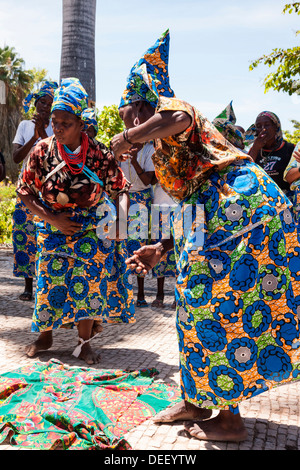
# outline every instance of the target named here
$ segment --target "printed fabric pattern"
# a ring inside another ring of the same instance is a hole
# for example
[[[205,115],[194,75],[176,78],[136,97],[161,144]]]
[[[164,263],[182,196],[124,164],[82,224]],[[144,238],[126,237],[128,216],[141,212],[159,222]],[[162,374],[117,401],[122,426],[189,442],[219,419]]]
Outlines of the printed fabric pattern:
[[[176,136],[172,136],[162,139],[155,139],[155,153],[152,157],[157,177],[162,187],[172,198],[176,202],[180,202],[190,196],[202,186],[213,171],[217,171],[223,169],[235,160],[250,160],[249,156],[238,149],[228,142],[221,134],[200,112],[186,102],[173,98],[160,97],[158,105],[156,109],[156,113],[164,111],[185,111],[191,118],[191,125],[182,133]]]
[[[194,219],[191,232],[179,238],[181,218],[173,219],[179,275],[176,287],[177,313],[177,327],[180,353],[182,397],[199,406],[237,411],[240,401],[250,398],[277,385],[299,379],[300,369],[299,331],[298,318],[300,311],[300,248],[290,202],[264,171],[255,164],[241,160],[230,165],[222,171],[212,173],[201,189],[184,203],[202,206],[202,245],[195,247],[196,227]]]
[[[14,258],[13,275],[16,277],[33,278],[35,275],[36,249],[36,230],[35,221],[37,217],[33,215],[21,200],[20,198],[17,198],[15,208],[13,215],[13,222],[12,237]]]
[[[0,444],[9,437],[11,445],[28,449],[43,450],[123,450],[131,449],[130,443],[124,437],[129,430],[142,423],[164,409],[180,400],[179,388],[153,381],[158,372],[154,369],[146,369],[129,372],[122,370],[100,370],[89,368],[71,367],[53,359],[46,363],[36,362],[0,376]]]
[[[106,277],[111,275],[117,263],[115,242],[98,236],[97,227],[105,217],[107,207],[113,206],[104,192],[102,199],[98,206],[87,210],[73,207],[74,219],[82,224],[82,230],[71,237],[65,235],[49,224],[42,221],[37,224],[37,280],[34,315],[33,316],[32,331],[46,331],[62,327],[73,328],[79,321],[88,319],[101,320],[105,323],[134,322],[134,309],[129,309],[125,315],[123,310],[113,310],[110,317],[110,310],[107,302]],[[125,286],[118,294],[121,298],[125,290]],[[130,304],[130,296],[126,299]],[[104,208],[101,214],[101,204]],[[118,282],[122,284],[122,278]]]

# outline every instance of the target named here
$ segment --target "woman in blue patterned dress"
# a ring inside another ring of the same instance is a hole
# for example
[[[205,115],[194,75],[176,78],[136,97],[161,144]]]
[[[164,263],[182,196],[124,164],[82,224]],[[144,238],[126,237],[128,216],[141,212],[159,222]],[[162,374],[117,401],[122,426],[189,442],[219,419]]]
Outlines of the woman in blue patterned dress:
[[[101,289],[102,284],[111,271],[113,265],[114,241],[107,239],[105,219],[111,220],[115,212],[107,196],[117,201],[123,199],[122,204],[128,205],[127,192],[129,185],[116,161],[105,146],[90,139],[83,131],[82,112],[87,107],[88,97],[79,80],[70,78],[62,81],[60,88],[56,91],[52,108],[52,123],[54,136],[39,142],[32,152],[17,187],[17,192],[26,206],[41,219],[37,226],[37,283],[32,327],[32,331],[40,333],[38,339],[26,348],[27,355],[32,358],[37,352],[50,348],[52,344],[52,331],[58,328],[78,328],[79,343],[73,354],[90,364],[100,361],[100,355],[90,347],[90,341],[93,336],[92,328],[95,320],[111,322],[107,313],[106,291]]]
[[[128,217],[128,229],[127,248],[130,257],[135,250],[149,243],[149,233],[152,198],[151,185],[153,184],[155,176],[154,167],[151,159],[154,149],[152,143],[146,143],[133,151],[131,151],[130,158],[120,164],[120,165],[127,179],[131,184],[129,191],[130,205]],[[137,276],[137,284],[138,286],[136,307],[144,308],[148,306],[145,296],[144,288],[145,280],[145,276]],[[133,123],[127,121],[126,126],[131,127]],[[122,112],[120,116],[122,119]]]
[[[127,240],[113,241],[106,240],[106,245],[113,244],[114,248],[113,263],[109,276],[102,280],[99,287],[100,290],[106,298],[106,307],[103,317],[104,323],[108,318],[110,323],[135,323],[135,309],[133,295],[132,276],[130,271],[126,264],[126,260],[129,256],[127,244]],[[82,114],[81,118],[85,125],[85,131],[91,139],[97,143],[98,125],[95,110],[91,108],[87,108]],[[93,331],[96,334],[103,330],[102,321],[94,320]],[[113,199],[110,203],[114,204]]]
[[[156,152],[153,158],[157,176],[162,186],[182,208],[192,206],[192,216],[182,231],[186,218],[174,216],[173,233],[176,249],[178,274],[176,288],[177,312],[176,323],[179,343],[182,402],[158,416],[155,421],[170,422],[183,419],[189,420],[185,427],[191,436],[205,440],[238,441],[247,439],[247,432],[239,412],[239,403],[281,384],[299,379],[300,373],[299,329],[297,311],[300,301],[300,250],[290,202],[268,175],[245,154],[228,142],[198,110],[184,101],[160,94],[160,90],[166,90],[166,69],[152,75],[145,62],[132,69],[124,95],[127,101],[123,112],[139,115],[141,125],[113,138],[110,145],[116,157],[122,159],[132,144],[154,139]],[[128,262],[131,268],[142,273],[149,271],[172,245],[172,240],[164,240],[156,245],[141,248]],[[220,410],[218,415],[209,419],[212,409]],[[139,95],[140,99],[130,103],[130,97]]]

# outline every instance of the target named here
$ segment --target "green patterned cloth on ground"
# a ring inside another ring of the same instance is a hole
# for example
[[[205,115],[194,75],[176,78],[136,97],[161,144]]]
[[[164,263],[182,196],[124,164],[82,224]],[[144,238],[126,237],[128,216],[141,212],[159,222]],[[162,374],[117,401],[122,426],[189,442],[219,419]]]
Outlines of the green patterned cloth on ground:
[[[131,448],[124,436],[129,430],[145,421],[170,405],[180,400],[180,391],[178,387],[155,382],[154,378],[158,373],[154,368],[130,372],[122,370],[101,370],[89,368],[70,367],[53,358],[47,363],[37,362],[0,376],[0,444],[8,439],[12,445],[40,450],[53,450],[59,448],[70,450],[102,450],[106,449],[127,450]]]

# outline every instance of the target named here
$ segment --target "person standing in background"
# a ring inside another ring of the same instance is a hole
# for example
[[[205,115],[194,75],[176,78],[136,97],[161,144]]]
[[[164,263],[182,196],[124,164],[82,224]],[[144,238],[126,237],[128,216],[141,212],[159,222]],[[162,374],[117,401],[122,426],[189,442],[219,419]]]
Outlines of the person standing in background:
[[[28,113],[30,103],[34,98],[36,111],[31,120],[23,120],[19,125],[13,143],[13,159],[15,163],[22,164],[21,172],[19,177],[21,178],[25,166],[31,151],[39,141],[53,135],[52,127],[50,121],[51,106],[53,101],[54,92],[58,86],[57,82],[47,81],[40,87],[38,92],[28,95],[24,102],[24,110]],[[13,273],[15,277],[23,277],[25,281],[25,287],[24,291],[19,297],[20,300],[29,301],[33,300],[33,278],[35,274],[36,240],[36,232],[33,214],[26,207],[19,197],[17,197],[13,219],[13,228],[12,232],[13,238],[14,262]]]

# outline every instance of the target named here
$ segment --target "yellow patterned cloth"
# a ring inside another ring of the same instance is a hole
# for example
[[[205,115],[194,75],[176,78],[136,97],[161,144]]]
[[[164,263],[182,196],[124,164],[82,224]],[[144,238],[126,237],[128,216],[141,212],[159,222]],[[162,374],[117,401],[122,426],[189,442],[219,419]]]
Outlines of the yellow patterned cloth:
[[[189,114],[191,118],[191,124],[184,132],[176,136],[171,136],[164,139],[155,141],[155,152],[153,159],[157,176],[164,190],[176,201],[181,201],[195,192],[205,181],[213,171],[224,168],[235,160],[250,160],[249,156],[238,149],[228,142],[214,126],[196,109],[187,103],[176,98],[172,98],[160,97],[156,112],[157,113],[165,111],[183,111]]]

